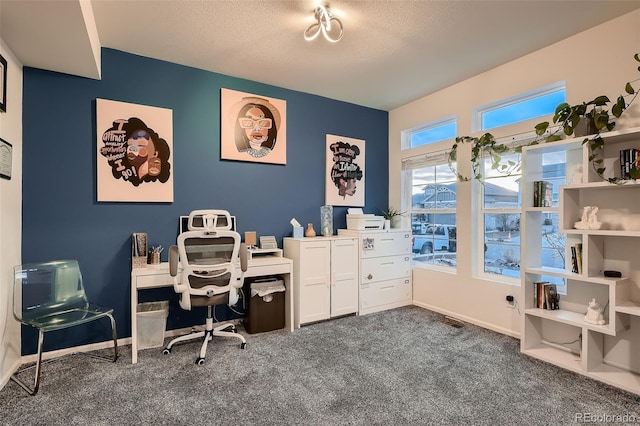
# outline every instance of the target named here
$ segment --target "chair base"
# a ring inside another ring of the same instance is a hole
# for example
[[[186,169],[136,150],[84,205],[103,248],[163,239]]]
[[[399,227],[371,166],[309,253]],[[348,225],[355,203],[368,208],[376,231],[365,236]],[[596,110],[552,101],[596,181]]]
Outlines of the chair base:
[[[241,340],[241,349],[246,349],[246,341],[244,336],[235,332],[235,325],[231,323],[223,323],[213,328],[213,318],[211,314],[212,307],[208,306],[208,313],[204,330],[177,337],[170,341],[163,350],[163,354],[167,355],[170,354],[173,346],[178,343],[188,341],[195,339],[203,339],[199,355],[195,362],[198,365],[202,365],[204,362],[209,341],[213,340],[213,336],[220,337],[232,337]],[[234,331],[223,331],[232,328]]]
[[[42,365],[55,360],[59,360],[60,358],[53,359],[43,362],[42,359],[42,353],[44,338],[44,331],[39,328],[38,348],[36,364],[17,371],[11,375],[10,380],[15,382],[32,396],[36,395],[39,389],[40,383],[41,369]],[[114,346],[114,353],[113,357],[108,357],[85,352],[75,352],[68,355],[78,354],[112,362],[116,362],[118,358],[118,350],[116,324],[114,318],[110,313],[104,316],[106,316],[111,320],[112,335]],[[23,381],[16,376],[22,373],[35,367],[35,375],[33,387],[30,387]]]

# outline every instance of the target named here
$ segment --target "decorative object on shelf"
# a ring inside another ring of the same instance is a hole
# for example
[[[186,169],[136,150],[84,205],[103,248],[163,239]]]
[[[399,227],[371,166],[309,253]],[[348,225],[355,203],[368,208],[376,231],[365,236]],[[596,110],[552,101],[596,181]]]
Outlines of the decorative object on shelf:
[[[586,229],[593,230],[597,230],[601,228],[601,223],[597,219],[598,206],[584,206],[581,221],[575,222],[575,229],[586,230]]]
[[[402,216],[406,213],[391,207],[387,210],[380,210],[385,221],[385,229],[397,228],[401,228],[401,222]],[[389,222],[390,227],[388,227],[386,221],[390,221]]]
[[[587,312],[584,321],[588,323],[598,325],[602,325],[606,323],[604,319],[602,309],[600,305],[594,297],[588,304]]]
[[[316,235],[316,233],[313,227],[313,224],[309,222],[307,228],[305,232],[305,237],[315,237]]]
[[[581,137],[577,135],[585,124],[580,124],[581,121],[587,120],[587,132],[595,128],[595,132],[585,137],[583,144],[589,144],[589,161],[600,178],[611,183],[622,183],[625,178],[604,178],[605,169],[603,155],[605,142],[599,133],[612,130],[615,126],[615,122],[632,104],[640,92],[632,87],[631,83],[640,80],[640,78],[626,83],[624,90],[626,95],[619,95],[610,111],[605,109],[611,101],[606,95],[599,96],[590,101],[572,105],[562,103],[556,106],[552,122],[557,126],[553,132],[549,131],[550,123],[545,121],[534,126],[536,136],[532,141],[515,148],[515,153],[522,153],[522,146],[553,142],[568,136]],[[507,177],[521,169],[521,162],[512,160],[502,161],[502,155],[510,150],[506,144],[497,142],[493,135],[488,132],[479,137],[461,136],[456,138],[448,155],[448,166],[456,175],[459,181],[468,181],[472,178],[459,174],[454,165],[457,159],[457,149],[460,143],[472,143],[471,158],[473,179],[482,180],[482,159],[491,158],[491,169]],[[635,165],[630,169],[628,179],[640,179],[640,167]],[[640,53],[636,53],[633,58],[640,63]],[[633,96],[627,103],[625,96]]]
[[[320,207],[321,217],[321,232],[323,236],[329,236],[333,235],[333,206],[329,205],[325,205]]]
[[[583,177],[583,169],[581,164],[574,164],[568,168],[567,173],[567,184],[578,184],[582,183]]]

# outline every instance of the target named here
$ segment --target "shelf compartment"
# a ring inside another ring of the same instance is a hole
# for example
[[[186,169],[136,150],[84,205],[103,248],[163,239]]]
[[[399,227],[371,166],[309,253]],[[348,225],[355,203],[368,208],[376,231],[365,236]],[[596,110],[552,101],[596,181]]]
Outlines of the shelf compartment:
[[[628,278],[624,277],[618,278],[612,278],[601,276],[588,276],[575,273],[563,269],[547,267],[541,267],[537,268],[526,268],[525,273],[531,274],[552,276],[577,281],[606,285],[616,285],[624,283]]]
[[[616,312],[618,312],[640,317],[640,303],[632,301],[625,301],[616,304],[615,308]]]
[[[562,309],[556,310],[550,310],[535,308],[530,308],[525,310],[525,314],[556,322],[599,332],[604,334],[613,335],[617,334],[610,321],[609,323],[603,325],[591,324],[584,321],[585,314]]]
[[[566,351],[542,344],[541,345],[528,349],[522,351],[524,354],[552,364],[582,374],[581,361],[580,357],[571,352]]]

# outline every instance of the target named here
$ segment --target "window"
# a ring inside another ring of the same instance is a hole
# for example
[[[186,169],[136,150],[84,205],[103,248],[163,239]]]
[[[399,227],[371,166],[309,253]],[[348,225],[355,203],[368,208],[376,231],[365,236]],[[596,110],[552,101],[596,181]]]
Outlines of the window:
[[[520,213],[521,209],[520,184],[521,175],[519,173],[506,176],[493,169],[491,159],[486,157],[483,161],[483,177],[480,214],[481,226],[484,235],[483,254],[483,273],[498,275],[510,281],[520,278]],[[502,162],[510,161],[520,162],[519,154],[513,153],[502,156]]]
[[[539,117],[554,113],[556,106],[566,100],[566,91],[564,82],[560,82],[503,100],[483,106],[475,110],[474,119],[474,129],[485,131],[490,129]]]
[[[410,205],[408,209],[411,220],[414,265],[435,266],[450,268],[457,266],[457,235],[456,230],[457,178],[448,165],[446,153],[439,153],[417,159],[403,161],[406,185],[410,190]]]
[[[403,142],[403,149],[412,148],[448,139],[452,139],[456,137],[457,129],[457,125],[455,116],[432,122],[426,125],[420,126],[403,132],[402,136]]]

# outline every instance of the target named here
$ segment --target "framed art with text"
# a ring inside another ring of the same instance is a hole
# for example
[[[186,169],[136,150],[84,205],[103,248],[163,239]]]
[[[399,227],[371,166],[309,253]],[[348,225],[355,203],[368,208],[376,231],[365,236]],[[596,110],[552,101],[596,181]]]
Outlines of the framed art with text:
[[[286,101],[227,89],[221,89],[221,159],[286,165]]]
[[[163,108],[101,99],[96,99],[97,147],[97,201],[128,202],[173,202],[172,140],[173,136],[172,117],[172,110]]]
[[[11,179],[12,167],[12,145],[8,142],[0,138],[0,177],[7,179]]]
[[[365,141],[363,140],[327,134],[326,139],[326,169],[325,192],[325,205],[360,207],[364,206],[365,182],[364,178],[365,168]]]

